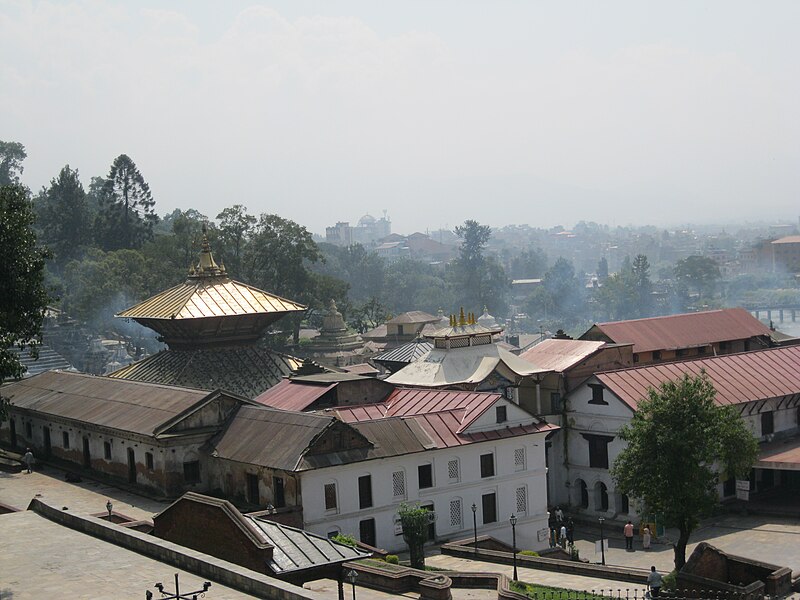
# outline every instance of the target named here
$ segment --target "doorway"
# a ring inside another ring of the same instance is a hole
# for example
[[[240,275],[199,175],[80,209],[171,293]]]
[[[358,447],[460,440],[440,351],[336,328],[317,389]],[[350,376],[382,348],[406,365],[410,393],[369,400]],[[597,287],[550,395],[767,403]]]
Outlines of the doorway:
[[[87,469],[91,469],[91,462],[90,445],[88,437],[83,437],[83,466]]]
[[[46,458],[50,458],[52,453],[51,434],[49,427],[43,427],[44,454]]]
[[[127,450],[128,476],[128,483],[136,483],[137,476],[136,471],[136,466],[134,449],[129,447]]]

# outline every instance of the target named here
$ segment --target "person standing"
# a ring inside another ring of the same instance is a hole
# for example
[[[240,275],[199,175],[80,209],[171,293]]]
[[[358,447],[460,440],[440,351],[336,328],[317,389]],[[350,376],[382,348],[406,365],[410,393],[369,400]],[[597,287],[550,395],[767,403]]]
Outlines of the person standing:
[[[564,519],[564,514],[560,506],[557,506],[555,512],[556,521],[559,526],[563,523]]]
[[[32,468],[35,460],[32,452],[30,448],[27,448],[24,457],[23,455],[23,460],[26,465],[28,474],[32,473]]]
[[[645,526],[643,532],[642,541],[643,547],[646,551],[650,549],[651,539],[651,533],[648,526]]]
[[[557,528],[554,514],[551,513],[548,524],[549,528],[549,540],[550,548],[555,548],[557,544],[558,531]]]
[[[633,550],[633,544],[634,528],[632,522],[629,520],[625,526],[623,531],[624,533],[626,548],[626,550]]]
[[[574,544],[574,523],[572,518],[570,518],[567,523],[566,530],[567,538],[569,546]]]
[[[567,544],[568,534],[566,525],[563,522],[560,528],[560,544],[563,550],[565,549]]]
[[[651,566],[651,571],[648,576],[647,583],[653,598],[659,598],[660,590],[662,586],[662,576],[656,570],[655,566]]]

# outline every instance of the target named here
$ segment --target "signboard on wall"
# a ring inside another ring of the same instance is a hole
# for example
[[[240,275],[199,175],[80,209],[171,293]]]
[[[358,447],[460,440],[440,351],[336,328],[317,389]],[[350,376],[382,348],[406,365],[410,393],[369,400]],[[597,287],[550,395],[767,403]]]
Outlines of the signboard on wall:
[[[547,540],[549,537],[549,528],[542,528],[537,531],[537,540],[540,542]]]
[[[736,498],[745,501],[749,501],[750,481],[748,480],[736,480]]]

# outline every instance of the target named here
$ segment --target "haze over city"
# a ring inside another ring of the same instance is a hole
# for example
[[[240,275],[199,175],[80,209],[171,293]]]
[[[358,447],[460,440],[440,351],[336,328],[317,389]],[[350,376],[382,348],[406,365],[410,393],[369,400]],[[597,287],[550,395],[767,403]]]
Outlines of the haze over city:
[[[243,203],[252,213],[275,212],[321,234],[326,225],[388,210],[396,232],[453,226],[470,217],[494,226],[515,223],[549,226],[585,219],[614,225],[796,220],[800,182],[797,169],[800,153],[798,4],[790,2],[557,3],[509,3],[230,2],[223,5],[188,2],[7,2],[0,2],[0,51],[7,59],[0,70],[0,127],[4,139],[23,142],[28,154],[22,181],[36,192],[68,162],[84,180],[107,174],[112,160],[123,152],[133,157],[151,187],[159,214],[192,207],[213,218],[223,207]]]

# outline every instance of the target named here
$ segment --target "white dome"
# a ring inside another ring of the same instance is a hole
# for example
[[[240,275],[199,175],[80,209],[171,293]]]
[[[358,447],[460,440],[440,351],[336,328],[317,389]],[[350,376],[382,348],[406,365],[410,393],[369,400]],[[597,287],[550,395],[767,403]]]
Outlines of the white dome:
[[[494,316],[490,315],[488,311],[487,307],[484,307],[484,311],[482,315],[477,319],[478,324],[484,327],[491,328],[497,326],[497,322]]]
[[[372,225],[376,223],[376,219],[372,216],[370,214],[366,214],[359,219],[358,224],[360,226]]]

